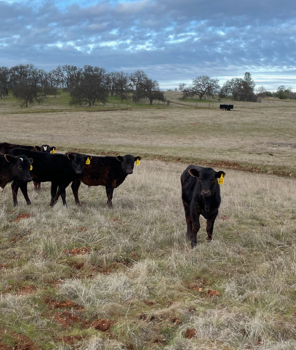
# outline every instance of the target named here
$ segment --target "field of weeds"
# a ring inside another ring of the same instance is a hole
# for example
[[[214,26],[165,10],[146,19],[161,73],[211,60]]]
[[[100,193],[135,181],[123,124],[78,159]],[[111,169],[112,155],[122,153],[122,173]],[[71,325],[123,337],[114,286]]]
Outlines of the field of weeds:
[[[274,110],[263,104],[240,104],[235,115],[210,108],[197,110],[177,108],[131,111],[58,113],[47,114],[1,115],[1,141],[10,141],[28,144],[50,144],[61,150],[79,149],[84,152],[140,155],[144,158],[120,187],[114,191],[113,209],[107,209],[105,188],[81,186],[80,191],[81,206],[76,206],[70,187],[67,190],[67,209],[60,202],[50,209],[50,184],[42,184],[39,196],[33,192],[33,184],[28,185],[32,206],[27,206],[20,192],[18,207],[14,208],[9,184],[0,195],[0,350],[63,349],[144,349],[188,350],[195,349],[237,350],[242,349],[275,350],[296,349],[296,285],[295,281],[296,231],[295,179],[293,175],[296,171],[293,142],[293,109],[279,104]],[[226,171],[225,184],[221,186],[222,204],[215,225],[212,244],[206,241],[205,219],[201,221],[197,247],[193,250],[185,235],[186,227],[181,198],[180,175],[189,163],[199,164],[198,160],[204,163],[218,161],[214,169]],[[242,160],[253,166],[262,165],[261,172],[285,165],[291,169],[291,176],[286,177],[220,168],[218,162],[229,165]],[[162,156],[179,162],[151,160]],[[223,114],[224,123],[218,123],[217,118]],[[271,145],[273,141],[289,146]],[[238,131],[231,136],[230,127]],[[194,127],[191,123],[200,123],[200,127]],[[241,158],[248,153],[248,159]]]

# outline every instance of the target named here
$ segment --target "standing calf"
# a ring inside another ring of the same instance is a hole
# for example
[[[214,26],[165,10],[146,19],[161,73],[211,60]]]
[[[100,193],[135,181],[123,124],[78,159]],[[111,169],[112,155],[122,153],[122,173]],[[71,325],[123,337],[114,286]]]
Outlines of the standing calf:
[[[217,179],[221,177],[221,175],[226,176],[223,171],[216,172],[211,168],[205,168],[193,165],[189,165],[181,175],[182,197],[187,225],[187,235],[191,242],[192,249],[197,243],[197,233],[200,228],[199,216],[202,215],[207,221],[207,227],[206,227],[208,236],[207,239],[211,242],[213,230],[215,220],[218,214],[218,209],[221,203],[220,188]]]
[[[34,151],[49,153],[52,151],[54,154],[55,152],[56,147],[52,146],[51,148],[50,146],[45,144],[41,146],[34,146],[20,145],[3,142],[4,143],[0,143],[0,153],[6,154],[10,153],[11,150],[17,148],[25,149],[29,150]],[[35,192],[39,193],[41,187],[40,182],[38,182],[34,181],[34,188]]]
[[[82,173],[86,161],[89,156],[77,153],[61,154],[54,154],[18,149],[14,149],[10,151],[10,153],[16,155],[23,153],[34,159],[34,166],[31,172],[34,181],[43,182],[51,182],[51,200],[50,205],[53,206],[58,199],[57,192],[58,187],[62,198],[64,206],[66,206],[66,187]],[[27,197],[29,201],[28,195]]]
[[[71,186],[76,203],[80,204],[78,196],[78,190],[81,182],[89,186],[96,186],[100,185],[105,186],[108,200],[107,199],[107,204],[111,209],[114,188],[117,188],[125,179],[128,175],[133,173],[134,163],[142,158],[138,156],[136,157],[130,155],[126,155],[122,157],[120,156],[114,157],[108,156],[104,157],[92,156],[90,165],[85,166],[82,175],[79,176],[78,179],[74,180]]]
[[[31,204],[31,202],[27,200],[25,193],[25,188],[28,182],[33,180],[30,174],[30,168],[33,161],[32,159],[28,159],[27,156],[21,154],[18,156],[14,156],[7,154],[0,154],[0,187],[4,188],[8,182],[14,181],[12,185],[11,184],[14,206],[18,205],[17,204],[17,193],[19,186],[27,202],[27,204]]]

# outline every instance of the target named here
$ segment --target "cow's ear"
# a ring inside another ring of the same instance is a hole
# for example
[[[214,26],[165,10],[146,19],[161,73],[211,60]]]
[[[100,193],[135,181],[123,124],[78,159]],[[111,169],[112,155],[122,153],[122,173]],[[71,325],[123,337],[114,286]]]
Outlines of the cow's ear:
[[[134,156],[135,161],[139,160],[139,162],[142,158],[140,156],[136,156],[135,158]]]
[[[15,164],[17,160],[17,156],[9,155],[10,154],[5,154],[4,156],[5,160],[9,163]]]
[[[189,174],[193,177],[199,177],[199,171],[197,169],[193,168],[189,168],[188,170]]]
[[[34,163],[33,162],[33,159],[31,158],[29,158],[30,164]]]
[[[215,178],[220,178],[222,174],[224,178],[226,175],[224,171],[220,171],[215,173]]]
[[[74,158],[74,154],[70,153],[66,153],[66,155],[69,160],[73,160]]]
[[[121,162],[123,161],[123,157],[121,156],[117,156],[116,159]]]
[[[41,147],[39,146],[35,146],[34,148],[35,150],[40,152],[41,151]]]
[[[50,151],[55,151],[56,147],[54,146],[52,147],[50,147]]]

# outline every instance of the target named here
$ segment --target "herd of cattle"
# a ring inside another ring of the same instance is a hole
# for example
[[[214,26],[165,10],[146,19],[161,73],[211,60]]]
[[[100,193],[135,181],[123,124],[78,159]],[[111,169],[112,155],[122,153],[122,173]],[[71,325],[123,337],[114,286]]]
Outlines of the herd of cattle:
[[[141,157],[129,155],[113,157],[109,156],[103,157],[70,152],[63,154],[54,153],[56,148],[47,145],[37,146],[30,146],[18,145],[4,142],[0,144],[0,187],[4,188],[7,183],[11,182],[14,207],[18,204],[17,197],[19,187],[28,205],[32,204],[27,193],[27,183],[34,180],[34,191],[39,192],[41,182],[51,182],[51,196],[50,205],[54,206],[60,195],[66,207],[66,189],[70,182],[76,203],[80,204],[78,193],[81,182],[89,186],[106,186],[107,204],[111,209],[114,189],[120,186],[128,175],[133,173],[134,163],[139,164]],[[222,171],[217,172],[211,168],[205,168],[190,164],[181,175],[182,196],[187,226],[187,235],[191,242],[191,246],[195,247],[197,243],[197,233],[200,228],[199,218],[202,214],[207,221],[206,227],[208,236],[207,240],[212,240],[213,227],[221,201],[220,190],[218,180],[226,174]]]

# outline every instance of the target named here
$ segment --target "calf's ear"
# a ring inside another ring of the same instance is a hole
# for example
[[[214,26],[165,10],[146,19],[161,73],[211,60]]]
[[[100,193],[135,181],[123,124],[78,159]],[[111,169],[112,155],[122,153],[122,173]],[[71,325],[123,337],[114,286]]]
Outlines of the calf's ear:
[[[220,178],[221,176],[222,174],[224,178],[226,175],[227,174],[223,171],[218,171],[220,172],[216,172],[215,177],[216,178]]]
[[[50,147],[50,151],[55,151],[56,147],[54,146],[52,147]]]
[[[66,153],[66,155],[69,160],[73,160],[74,158],[74,154],[70,153]]]
[[[4,157],[6,161],[10,163],[15,164],[17,160],[17,157],[12,155],[6,154],[5,153]]]
[[[117,156],[116,159],[121,162],[122,160],[123,162],[123,157],[121,156]]]
[[[194,168],[189,168],[188,170],[189,174],[193,177],[199,177],[199,171]]]
[[[29,158],[30,164],[34,163],[33,162],[33,159],[31,158]]]
[[[40,152],[41,151],[41,147],[39,146],[35,146],[34,148],[35,150]]]
[[[135,157],[134,158],[135,161],[143,159],[139,156],[137,156]]]

